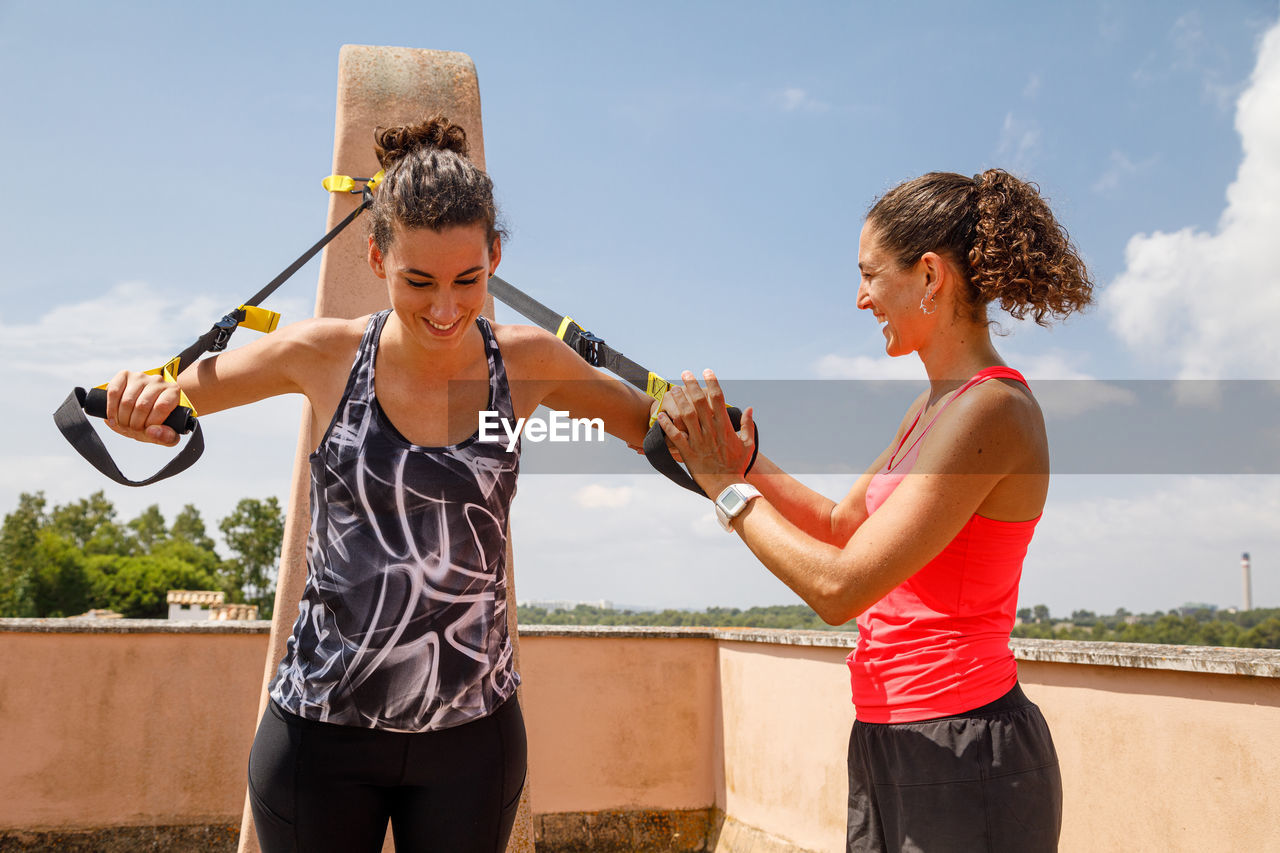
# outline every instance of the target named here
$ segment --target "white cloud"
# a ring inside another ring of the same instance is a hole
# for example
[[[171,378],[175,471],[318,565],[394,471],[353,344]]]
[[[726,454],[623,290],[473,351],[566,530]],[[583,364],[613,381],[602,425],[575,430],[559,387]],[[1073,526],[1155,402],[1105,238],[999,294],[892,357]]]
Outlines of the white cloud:
[[[1107,167],[1095,181],[1091,188],[1094,192],[1105,193],[1118,189],[1122,181],[1134,175],[1151,167],[1156,161],[1156,157],[1150,157],[1135,163],[1124,152],[1117,150],[1112,150],[1109,156]]]
[[[1254,556],[1254,604],[1260,607],[1280,606],[1280,574],[1274,570],[1280,553],[1280,531],[1274,520],[1280,513],[1280,479],[1273,477],[1155,477],[1137,478],[1077,475],[1054,478],[1044,516],[1028,554],[1020,599],[1022,607],[1045,601],[1064,614],[1079,607],[1107,613],[1122,605],[1133,611],[1165,610],[1193,600],[1226,606],[1237,605],[1240,599],[1239,553],[1249,550]]]
[[[1173,24],[1171,32],[1171,39],[1179,58],[1179,62],[1188,65],[1196,65],[1204,48],[1204,36],[1199,14],[1196,10],[1191,10],[1178,17]]]
[[[1203,232],[1190,227],[1171,233],[1137,234],[1126,246],[1126,270],[1103,292],[1102,305],[1113,329],[1129,347],[1156,363],[1170,362],[1179,378],[1280,378],[1280,273],[1272,258],[1280,223],[1280,105],[1280,24],[1265,35],[1250,83],[1237,102],[1236,125],[1245,152],[1234,181],[1227,189],[1227,205],[1215,229]]]
[[[883,380],[890,379],[923,380],[927,379],[923,365],[917,357],[892,358],[885,356],[845,356],[837,354],[827,354],[822,356],[813,363],[812,370],[820,379],[866,379]]]
[[[1155,49],[1148,53],[1130,75],[1137,86],[1146,87],[1184,76],[1198,80],[1203,99],[1223,111],[1228,110],[1240,90],[1238,84],[1226,80],[1230,57],[1225,49],[1206,38],[1204,27],[1199,11],[1191,10],[1176,18],[1167,33],[1165,49]]]
[[[1100,9],[1098,24],[1098,34],[1100,39],[1105,42],[1115,42],[1120,40],[1124,33],[1125,28],[1117,3],[1104,3]]]
[[[999,165],[1012,172],[1025,173],[1031,171],[1034,157],[1039,149],[1041,133],[1038,123],[1033,120],[1018,118],[1011,112],[1006,114],[1001,129],[997,146],[997,156],[1000,161]]]
[[[1128,405],[1136,402],[1135,394],[1121,386],[1101,380],[1079,370],[1075,365],[1079,360],[1077,356],[1058,351],[1030,354],[1011,353],[1006,361],[1020,371],[1033,384],[1037,398],[1047,416],[1069,417],[1107,406]],[[895,380],[927,380],[923,365],[917,357],[893,358],[826,354],[813,364],[813,372],[821,379]]]
[[[43,491],[52,505],[77,500],[101,489],[115,505],[121,518],[128,520],[150,504],[158,504],[169,519],[187,502],[198,506],[212,531],[217,519],[229,513],[240,498],[275,496],[286,503],[300,422],[300,399],[293,397],[279,398],[201,419],[207,451],[191,470],[155,485],[137,489],[115,485],[79,457],[57,431],[50,416],[75,385],[92,386],[105,381],[121,368],[142,369],[157,366],[206,330],[231,304],[217,304],[209,295],[193,298],[137,281],[115,285],[100,296],[83,302],[57,306],[25,323],[0,320],[0,362],[9,367],[4,427],[0,428],[0,512],[9,512],[21,492]],[[176,451],[128,441],[94,424],[125,475],[137,479],[158,470]],[[298,300],[275,300],[273,305],[291,320],[311,314]],[[243,344],[258,334],[242,330],[232,341]]]
[[[805,89],[792,87],[784,89],[773,94],[771,100],[785,112],[825,112],[830,109],[830,105],[818,99]]]
[[[1079,370],[1072,361],[1078,362],[1078,358],[1058,350],[1033,354],[1013,354],[1005,360],[1020,371],[1031,385],[1041,408],[1048,418],[1068,418],[1106,407],[1137,404],[1137,398],[1132,391],[1116,384],[1101,380]]]
[[[625,507],[631,502],[632,490],[629,486],[608,487],[597,483],[593,483],[579,489],[575,494],[574,499],[578,506],[586,508],[596,508],[615,509]]]
[[[518,592],[521,598],[586,600],[607,599],[620,605],[666,607],[747,606],[782,602],[797,603],[799,599],[759,564],[737,536],[726,535],[717,525],[709,501],[674,485],[658,474],[597,476],[554,474],[522,474],[511,518]],[[577,496],[584,494],[624,493],[628,495],[627,505],[610,511],[577,507]]]

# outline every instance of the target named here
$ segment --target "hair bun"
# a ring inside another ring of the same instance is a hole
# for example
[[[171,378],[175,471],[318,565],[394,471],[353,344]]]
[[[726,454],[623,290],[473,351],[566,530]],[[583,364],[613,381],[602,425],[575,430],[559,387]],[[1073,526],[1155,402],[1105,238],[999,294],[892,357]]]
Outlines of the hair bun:
[[[465,130],[438,112],[417,123],[386,128],[380,127],[375,129],[375,152],[382,168],[386,169],[412,152],[421,149],[451,151],[462,157],[468,157],[468,144]]]

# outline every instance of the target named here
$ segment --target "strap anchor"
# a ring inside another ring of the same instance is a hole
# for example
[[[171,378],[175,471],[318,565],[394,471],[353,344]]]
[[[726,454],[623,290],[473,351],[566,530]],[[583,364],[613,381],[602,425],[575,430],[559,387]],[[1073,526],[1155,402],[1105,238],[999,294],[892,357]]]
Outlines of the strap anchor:
[[[603,339],[577,326],[571,341],[566,341],[587,363],[594,367],[602,367],[602,354],[601,347],[606,343]]]
[[[244,317],[244,311],[238,309],[225,315],[215,323],[213,329],[215,333],[207,348],[209,352],[220,352],[225,350],[232,334],[239,326]]]

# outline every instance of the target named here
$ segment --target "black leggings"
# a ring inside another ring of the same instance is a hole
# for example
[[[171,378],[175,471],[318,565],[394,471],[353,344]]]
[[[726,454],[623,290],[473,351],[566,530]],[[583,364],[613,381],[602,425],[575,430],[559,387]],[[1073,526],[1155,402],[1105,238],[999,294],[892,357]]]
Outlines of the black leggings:
[[[508,840],[525,777],[527,747],[523,719],[515,696],[488,716],[450,729],[418,733],[398,733],[310,721],[287,712],[271,701],[257,731],[249,762],[249,794],[259,842],[264,853],[380,852],[390,819],[397,852],[502,853]]]

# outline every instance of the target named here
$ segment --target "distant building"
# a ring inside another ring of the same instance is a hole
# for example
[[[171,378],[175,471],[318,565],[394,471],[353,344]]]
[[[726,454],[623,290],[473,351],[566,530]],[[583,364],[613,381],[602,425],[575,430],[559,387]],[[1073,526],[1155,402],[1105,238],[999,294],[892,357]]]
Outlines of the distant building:
[[[607,600],[587,601],[557,600],[526,600],[517,602],[518,607],[540,608],[548,612],[565,611],[571,611],[580,605],[603,610],[614,610],[612,602]]]
[[[170,590],[167,594],[167,601],[169,608],[168,618],[172,620],[191,621],[215,620],[220,621],[255,620],[259,618],[259,609],[257,605],[225,602],[225,595],[222,591],[206,590]]]
[[[220,621],[255,620],[259,619],[259,609],[257,605],[238,603],[216,605],[210,610],[209,619]]]
[[[116,619],[123,618],[124,615],[109,609],[92,609],[84,614],[80,614],[71,618],[84,619],[82,618],[103,619]]]
[[[211,618],[212,609],[225,604],[225,595],[222,591],[200,590],[171,590],[167,592],[168,616],[169,620],[202,621]]]

